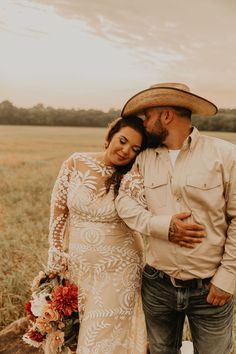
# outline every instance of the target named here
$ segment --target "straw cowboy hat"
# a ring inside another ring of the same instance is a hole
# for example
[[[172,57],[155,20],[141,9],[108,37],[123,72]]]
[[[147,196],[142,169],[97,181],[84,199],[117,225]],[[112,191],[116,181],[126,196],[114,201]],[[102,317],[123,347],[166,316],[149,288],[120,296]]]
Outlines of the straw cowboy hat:
[[[179,83],[163,83],[154,85],[147,89],[139,92],[129,99],[125,104],[120,115],[124,117],[133,114],[139,115],[143,115],[145,109],[152,107],[165,106],[175,106],[187,108],[191,111],[193,115],[212,116],[216,114],[218,110],[216,106],[211,102],[195,94],[191,93],[189,88],[187,85]]]

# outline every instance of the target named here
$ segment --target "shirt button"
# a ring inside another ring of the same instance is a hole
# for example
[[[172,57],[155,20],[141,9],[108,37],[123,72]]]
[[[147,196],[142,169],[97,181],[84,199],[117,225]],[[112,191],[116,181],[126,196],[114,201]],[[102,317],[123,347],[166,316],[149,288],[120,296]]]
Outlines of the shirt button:
[[[179,194],[176,199],[178,203],[179,202],[180,202],[182,198],[181,194],[180,196]]]

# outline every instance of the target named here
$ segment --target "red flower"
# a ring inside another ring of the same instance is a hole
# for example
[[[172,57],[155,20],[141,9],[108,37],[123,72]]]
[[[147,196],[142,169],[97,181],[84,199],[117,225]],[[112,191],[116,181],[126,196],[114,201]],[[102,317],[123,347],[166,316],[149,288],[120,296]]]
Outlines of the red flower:
[[[46,335],[43,335],[40,333],[34,330],[30,330],[28,333],[28,337],[32,340],[33,340],[37,342],[42,342],[44,340],[45,336]]]
[[[30,301],[26,303],[25,304],[25,309],[28,319],[34,322],[36,319],[36,318],[33,314],[31,310],[31,301]]]
[[[52,296],[52,300],[51,307],[55,310],[57,310],[61,317],[62,316],[69,316],[74,312],[78,312],[78,287],[74,284],[72,284],[68,282],[66,282],[64,286],[62,285],[56,286],[53,291]]]

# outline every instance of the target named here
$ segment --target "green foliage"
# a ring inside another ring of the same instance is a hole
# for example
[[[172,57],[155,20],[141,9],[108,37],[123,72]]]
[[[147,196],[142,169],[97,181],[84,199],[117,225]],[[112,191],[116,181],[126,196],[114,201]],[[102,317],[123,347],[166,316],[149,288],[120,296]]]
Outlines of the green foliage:
[[[50,107],[46,107],[42,104],[38,104],[31,108],[18,108],[14,106],[11,102],[7,101],[3,101],[0,105],[0,124],[11,125],[9,124],[22,125],[38,125],[61,126],[81,126],[102,127],[106,127],[109,122],[113,119],[119,116],[120,112],[119,110],[110,109],[107,113],[103,112],[103,111],[91,109],[87,110],[81,109],[76,110],[74,109],[57,109]]]
[[[192,118],[193,125],[197,127],[199,130],[210,131],[217,131],[232,132],[236,132],[236,109],[220,109],[218,113],[213,117],[201,117],[197,116]]]
[[[70,126],[93,127],[106,127],[110,121],[120,115],[120,110],[111,109],[106,113],[102,111],[93,109],[83,110],[85,109],[67,109],[46,107],[42,104],[38,104],[31,108],[17,108],[10,102],[6,100],[0,103],[0,125],[37,125],[60,126]],[[207,117],[201,117],[197,116],[192,118],[193,123],[199,130],[212,131],[236,132],[236,109],[220,109],[217,115],[211,118]]]

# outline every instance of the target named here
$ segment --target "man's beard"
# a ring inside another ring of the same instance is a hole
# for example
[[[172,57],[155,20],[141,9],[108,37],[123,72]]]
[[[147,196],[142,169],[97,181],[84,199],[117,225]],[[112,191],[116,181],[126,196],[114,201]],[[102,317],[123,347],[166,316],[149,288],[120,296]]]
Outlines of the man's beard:
[[[147,144],[149,148],[156,148],[160,146],[164,141],[168,135],[168,130],[164,128],[163,128],[161,132],[159,133],[148,133],[147,131]]]

